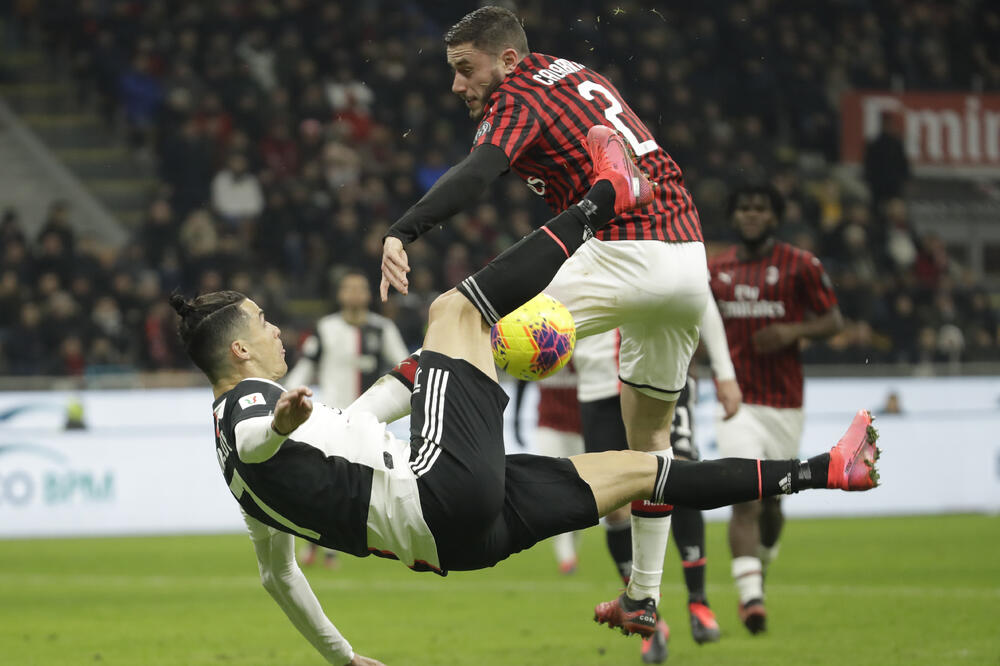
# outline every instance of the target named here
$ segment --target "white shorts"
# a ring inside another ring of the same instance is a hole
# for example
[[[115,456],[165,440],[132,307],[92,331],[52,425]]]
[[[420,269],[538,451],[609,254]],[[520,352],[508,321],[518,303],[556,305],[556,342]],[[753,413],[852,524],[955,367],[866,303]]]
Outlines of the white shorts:
[[[572,358],[573,367],[578,376],[577,397],[580,402],[591,402],[616,396],[620,393],[621,385],[619,378],[619,351],[620,335],[618,328],[577,339]]]
[[[707,265],[704,246],[701,242],[673,243],[654,241],[602,241],[592,239],[579,248],[564,264],[544,292],[563,302],[574,316],[578,339],[619,328],[621,336],[618,376],[622,382],[651,397],[674,402],[685,385],[689,363],[699,341],[699,326],[709,293]],[[583,384],[598,380],[581,373],[581,395],[590,392]]]
[[[802,408],[777,408],[752,404],[743,404],[731,419],[723,420],[720,412],[716,422],[716,435],[720,456],[725,457],[757,458],[774,460],[796,458],[799,453],[804,420],[804,414]]]
[[[535,448],[538,454],[553,457],[567,457],[583,454],[584,450],[583,438],[579,433],[565,432],[546,427],[538,427],[535,432]]]

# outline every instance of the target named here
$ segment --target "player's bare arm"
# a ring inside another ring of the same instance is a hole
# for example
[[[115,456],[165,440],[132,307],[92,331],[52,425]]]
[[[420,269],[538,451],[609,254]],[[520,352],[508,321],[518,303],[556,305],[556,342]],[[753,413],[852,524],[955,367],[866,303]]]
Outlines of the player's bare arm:
[[[346,666],[385,666],[383,662],[370,658],[355,654],[352,660]]]
[[[281,435],[286,435],[292,432],[308,419],[313,409],[313,403],[309,398],[313,394],[310,388],[300,387],[283,393],[276,404],[271,428]]]
[[[775,323],[761,329],[754,334],[752,339],[754,348],[757,353],[771,353],[796,343],[801,339],[820,339],[830,337],[843,329],[844,323],[839,307],[835,306],[824,314],[802,322],[793,322]]]
[[[742,402],[742,392],[736,379],[716,380],[716,396],[724,411],[724,419],[727,420],[733,417],[737,412]]]

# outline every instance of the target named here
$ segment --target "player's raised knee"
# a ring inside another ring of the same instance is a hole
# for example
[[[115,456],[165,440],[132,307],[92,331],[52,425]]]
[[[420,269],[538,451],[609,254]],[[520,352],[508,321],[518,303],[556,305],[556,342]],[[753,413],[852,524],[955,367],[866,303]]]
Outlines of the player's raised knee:
[[[433,301],[429,309],[429,322],[442,321],[449,321],[456,325],[461,325],[467,322],[474,323],[482,323],[482,316],[472,303],[456,289],[452,288],[439,296]]]

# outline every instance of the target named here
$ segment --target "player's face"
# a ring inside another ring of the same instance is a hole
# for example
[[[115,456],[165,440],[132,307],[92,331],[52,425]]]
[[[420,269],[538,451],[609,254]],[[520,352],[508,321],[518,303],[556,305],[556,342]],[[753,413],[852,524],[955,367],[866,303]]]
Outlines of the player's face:
[[[364,276],[351,274],[344,277],[340,284],[338,291],[338,302],[343,309],[348,310],[363,310],[368,308],[371,298],[371,294],[368,281]]]
[[[476,120],[482,117],[486,101],[501,83],[508,69],[501,56],[493,55],[477,49],[470,42],[447,47],[447,59],[455,74],[451,91],[462,98],[468,108],[470,117]]]
[[[263,311],[256,303],[248,299],[240,305],[249,319],[243,337],[252,357],[262,369],[269,379],[278,379],[286,374],[285,350],[280,337],[281,332],[279,328],[267,320]]]
[[[769,197],[763,194],[748,194],[739,196],[733,214],[733,224],[743,242],[749,244],[755,244],[770,236],[777,224],[777,219],[772,208]]]

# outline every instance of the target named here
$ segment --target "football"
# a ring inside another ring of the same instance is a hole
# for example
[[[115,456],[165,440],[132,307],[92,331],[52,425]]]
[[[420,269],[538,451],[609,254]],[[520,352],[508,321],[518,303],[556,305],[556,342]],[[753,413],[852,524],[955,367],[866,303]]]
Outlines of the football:
[[[575,345],[576,335],[574,321],[568,309],[557,300],[544,294],[540,294],[503,318],[491,330],[491,344],[496,364],[515,378],[532,381],[542,379],[555,373],[567,363],[571,356]]]

